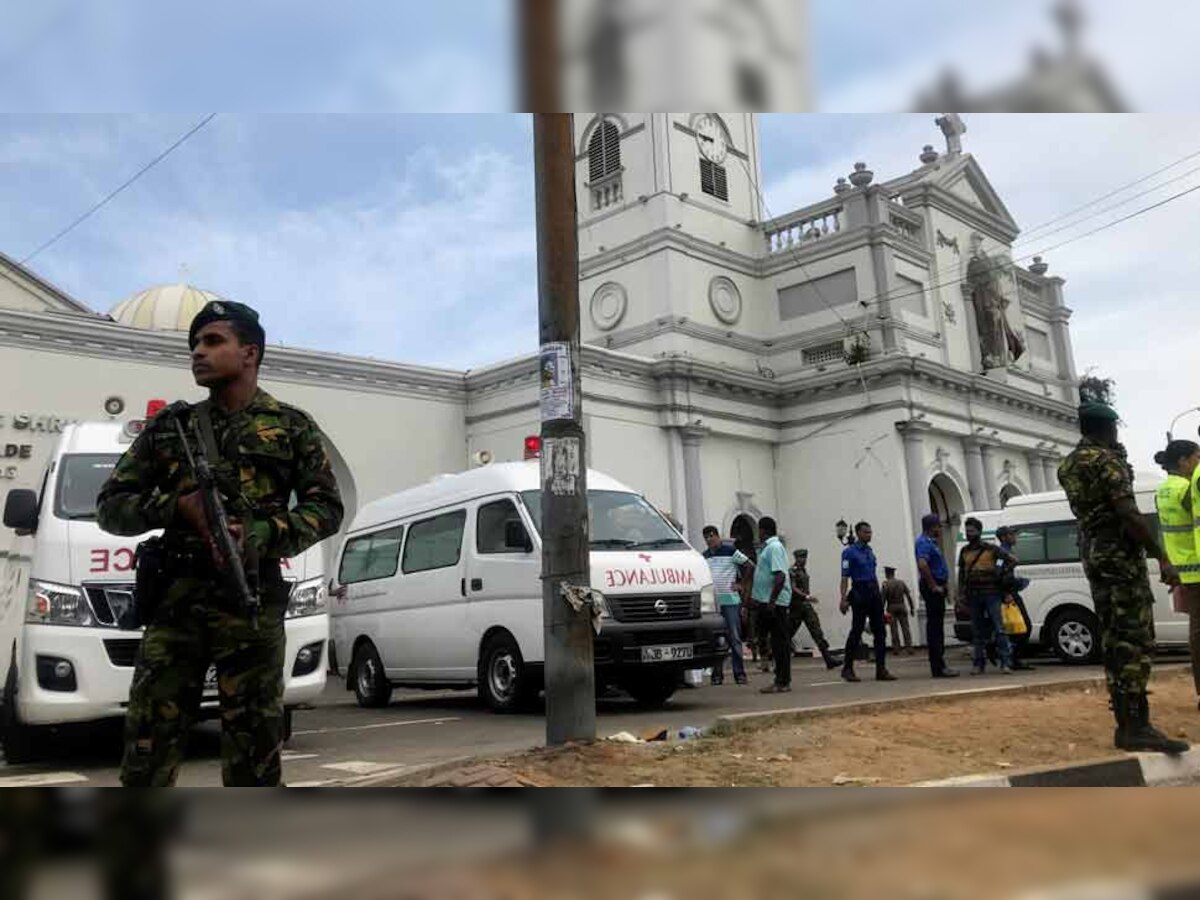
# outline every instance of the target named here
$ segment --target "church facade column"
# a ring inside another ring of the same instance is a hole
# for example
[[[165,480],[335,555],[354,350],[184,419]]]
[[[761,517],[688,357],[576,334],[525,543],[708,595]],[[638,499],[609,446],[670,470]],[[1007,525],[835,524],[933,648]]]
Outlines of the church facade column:
[[[1058,469],[1060,461],[1058,457],[1047,455],[1042,457],[1042,463],[1044,471],[1044,475],[1048,490],[1057,490],[1061,488],[1058,479]]]
[[[701,462],[701,447],[704,439],[708,434],[708,428],[686,427],[679,430],[682,445],[684,493],[686,501],[686,519],[684,523],[688,539],[694,546],[703,547],[702,531],[705,524],[705,510],[703,494],[703,482]]]
[[[897,428],[902,436],[906,471],[908,483],[908,495],[910,510],[910,516],[914,524],[915,534],[919,534],[921,529],[921,520],[930,510],[929,489],[924,458],[924,436],[931,431],[931,426],[927,423],[917,421],[897,422]]]
[[[985,495],[987,499],[987,510],[1000,510],[1001,505],[994,462],[994,447],[984,441],[980,446]]]
[[[987,508],[988,501],[987,496],[985,471],[983,463],[981,442],[975,438],[966,438],[963,442],[963,446],[967,467],[968,486],[972,508],[978,510]]]
[[[1033,493],[1041,493],[1047,490],[1045,478],[1045,470],[1041,458],[1036,454],[1029,454],[1027,457],[1027,462],[1030,475],[1030,486]]]

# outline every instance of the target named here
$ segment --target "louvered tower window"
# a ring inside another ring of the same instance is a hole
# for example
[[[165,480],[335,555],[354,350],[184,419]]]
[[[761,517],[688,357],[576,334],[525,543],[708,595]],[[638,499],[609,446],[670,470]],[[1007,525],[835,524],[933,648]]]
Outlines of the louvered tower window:
[[[608,120],[602,120],[595,130],[589,142],[588,150],[589,160],[589,181],[595,183],[619,171],[621,167],[619,130],[615,124]]]
[[[701,187],[703,192],[724,201],[729,200],[726,169],[722,166],[718,165],[707,159],[700,158]]]

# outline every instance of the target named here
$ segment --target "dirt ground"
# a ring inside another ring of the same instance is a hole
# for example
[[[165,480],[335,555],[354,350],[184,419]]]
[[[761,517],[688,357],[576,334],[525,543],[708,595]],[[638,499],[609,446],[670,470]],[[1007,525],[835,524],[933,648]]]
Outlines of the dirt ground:
[[[1113,722],[1102,686],[1080,686],[1008,694],[959,697],[912,706],[828,714],[762,729],[684,741],[621,744],[603,741],[590,745],[535,751],[495,762],[528,783],[544,786],[801,787],[844,785],[904,785],[965,775],[1061,765],[1120,754],[1113,747]],[[1151,682],[1153,721],[1165,732],[1200,744],[1200,718],[1189,672],[1165,674]]]
[[[671,837],[670,822],[645,823],[637,842],[600,840],[555,854],[536,853],[459,871],[456,889],[415,890],[402,896],[432,900],[568,900],[617,897],[660,900],[721,898],[725,900],[813,897],[825,900],[878,897],[900,900],[973,900],[1142,897],[1149,892],[1113,890],[1116,885],[1174,885],[1179,897],[1197,897],[1195,831],[1200,818],[1191,791],[1061,790],[994,792],[920,792],[916,801],[866,810],[828,811],[753,829],[728,843],[693,845]]]

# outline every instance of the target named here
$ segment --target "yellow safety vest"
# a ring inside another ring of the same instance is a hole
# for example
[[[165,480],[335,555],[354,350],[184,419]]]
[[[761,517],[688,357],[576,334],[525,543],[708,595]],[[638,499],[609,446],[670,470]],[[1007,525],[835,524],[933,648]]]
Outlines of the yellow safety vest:
[[[1172,474],[1157,488],[1156,503],[1165,550],[1169,560],[1179,573],[1182,582],[1186,584],[1200,583],[1200,556],[1197,552],[1197,531],[1200,527],[1200,517],[1194,517],[1195,498],[1193,493],[1190,510],[1184,503],[1190,492],[1200,490],[1200,486],[1195,485],[1184,477]]]

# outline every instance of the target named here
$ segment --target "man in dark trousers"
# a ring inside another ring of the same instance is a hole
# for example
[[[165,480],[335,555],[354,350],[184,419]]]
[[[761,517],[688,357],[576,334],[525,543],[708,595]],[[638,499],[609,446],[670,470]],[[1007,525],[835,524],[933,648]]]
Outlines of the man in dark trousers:
[[[807,571],[808,550],[800,549],[794,551],[794,565],[789,571],[793,593],[789,626],[793,642],[802,625],[807,628],[828,669],[836,668],[841,664],[832,654],[815,607],[817,600],[810,593],[810,577]]]
[[[942,524],[938,515],[930,513],[922,518],[922,533],[916,541],[916,557],[919,574],[919,591],[926,610],[926,621],[928,653],[932,678],[956,677],[958,672],[947,667],[944,659],[945,639],[944,634],[945,616],[949,577],[949,567],[940,546],[942,535]]]
[[[764,516],[759,523],[760,540],[762,544],[754,570],[752,592],[753,600],[760,604],[760,613],[765,616],[769,626],[774,663],[774,682],[762,689],[762,693],[781,693],[791,691],[791,631],[789,627],[789,609],[792,593],[789,583],[786,550],[778,536],[774,518]]]
[[[266,338],[254,309],[230,301],[213,301],[196,314],[188,334],[193,378],[210,396],[199,404],[172,405],[154,417],[118,462],[98,497],[98,524],[108,533],[131,536],[163,528],[167,555],[164,584],[139,646],[126,715],[122,783],[132,787],[173,786],[183,759],[187,733],[198,712],[207,666],[215,664],[221,711],[222,779],[227,786],[279,786],[284,713],[282,702],[285,639],[284,619],[290,591],[281,571],[281,559],[290,558],[338,531],[343,517],[342,501],[318,426],[304,411],[276,400],[257,384]],[[230,527],[242,559],[226,559],[218,547],[180,437],[180,428],[191,446],[204,446],[231,519]],[[248,580],[259,585],[261,613],[246,609],[220,574],[228,566],[243,566]]]
[[[856,682],[860,680],[854,670],[854,662],[860,646],[864,627],[869,621],[873,635],[877,681],[892,681],[897,679],[886,669],[886,654],[887,648],[884,618],[884,604],[878,580],[876,556],[870,545],[873,534],[869,522],[859,522],[854,529],[856,541],[842,552],[840,591],[841,595],[840,610],[844,614],[853,609],[852,624],[845,650],[841,675],[845,681]]]

